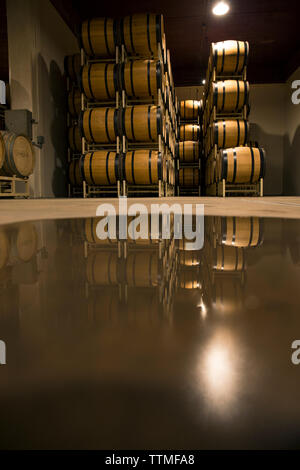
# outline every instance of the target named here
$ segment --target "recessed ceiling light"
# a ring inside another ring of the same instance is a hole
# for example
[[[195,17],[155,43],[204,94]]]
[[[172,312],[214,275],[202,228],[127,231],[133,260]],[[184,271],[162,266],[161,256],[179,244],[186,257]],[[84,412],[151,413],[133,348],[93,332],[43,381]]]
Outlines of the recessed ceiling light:
[[[229,6],[226,2],[222,1],[221,1],[216,4],[215,5],[212,11],[214,12],[212,13],[218,16],[221,16],[227,14],[229,10]]]

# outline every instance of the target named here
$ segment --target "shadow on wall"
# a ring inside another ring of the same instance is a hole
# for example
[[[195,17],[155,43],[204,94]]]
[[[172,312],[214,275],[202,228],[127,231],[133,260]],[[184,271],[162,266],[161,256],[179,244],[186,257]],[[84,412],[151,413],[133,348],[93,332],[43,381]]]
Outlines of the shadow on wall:
[[[295,134],[292,142],[290,142],[289,136],[286,134],[284,137],[284,152],[285,156],[284,161],[283,184],[284,190],[284,195],[289,196],[300,196],[300,125]]]
[[[50,65],[49,78],[51,95],[52,93],[54,112],[54,118],[51,124],[51,136],[52,142],[55,152],[55,169],[52,178],[52,186],[53,192],[56,197],[67,196],[67,179],[66,175],[67,161],[67,112],[66,89],[66,83],[64,77],[55,61],[52,61]]]
[[[257,141],[260,147],[264,148],[266,152],[266,172],[264,182],[264,195],[269,196],[282,195],[283,191],[283,170],[284,148],[284,140],[283,136],[270,134],[265,133],[260,126],[254,123],[250,123],[250,141]]]
[[[45,142],[42,153],[43,155],[41,163],[42,170],[42,196],[45,197],[65,197],[67,193],[66,167],[67,163],[67,144],[66,137],[67,133],[66,124],[67,113],[66,100],[66,84],[62,73],[59,67],[55,61],[51,61],[49,71],[46,62],[40,53],[38,57],[39,85],[39,113],[42,124],[43,134],[45,138]]]

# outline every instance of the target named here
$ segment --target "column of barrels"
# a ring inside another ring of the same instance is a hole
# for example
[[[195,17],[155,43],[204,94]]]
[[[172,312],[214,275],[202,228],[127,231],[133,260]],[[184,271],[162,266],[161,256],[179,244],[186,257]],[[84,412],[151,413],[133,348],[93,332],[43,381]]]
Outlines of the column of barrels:
[[[112,18],[93,18],[82,23],[80,31],[81,57],[82,65],[80,75],[80,86],[82,94],[82,108],[79,121],[79,125],[82,138],[82,155],[80,161],[81,174],[84,181],[84,194],[88,197],[113,195],[120,196],[121,192],[121,171],[122,151],[120,139],[120,116],[119,71],[120,56],[119,49],[118,21]]]
[[[82,154],[82,140],[79,125],[79,121],[81,110],[81,91],[79,87],[79,78],[81,66],[81,57],[79,53],[68,56],[65,57],[65,74],[67,81],[67,122],[68,144],[68,192],[70,197],[82,196],[83,192],[83,181],[80,169],[80,158]]]
[[[226,41],[212,44],[209,60],[204,95],[203,126],[204,138],[205,174],[206,195],[245,194],[262,194],[262,184],[265,167],[265,153],[263,149],[255,147],[249,142],[249,124],[248,117],[250,108],[249,103],[249,84],[246,79],[247,65],[249,54],[249,43],[242,41]]]
[[[179,112],[179,141],[177,144],[177,195],[200,195],[200,162],[202,134],[201,118],[202,114],[202,101],[188,100],[180,101]]]
[[[175,90],[169,52],[166,47],[163,16],[151,14],[136,14],[122,19],[120,23],[120,35],[122,51],[122,63],[120,67],[120,85],[122,93],[121,128],[123,147],[123,193],[129,196],[140,195],[156,195],[161,196],[174,194],[175,176],[174,163],[176,136],[176,107]]]

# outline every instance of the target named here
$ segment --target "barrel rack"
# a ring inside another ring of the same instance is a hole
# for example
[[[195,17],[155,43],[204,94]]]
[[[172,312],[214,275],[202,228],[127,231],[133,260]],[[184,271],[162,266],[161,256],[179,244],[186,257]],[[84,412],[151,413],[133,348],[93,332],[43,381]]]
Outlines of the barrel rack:
[[[198,118],[194,120],[190,120],[182,119],[181,116],[178,119],[178,126],[180,127],[181,124],[195,124],[199,125],[200,129],[200,137],[198,142],[199,144],[199,157],[198,162],[180,162],[179,155],[179,143],[177,144],[176,159],[176,170],[178,177],[176,188],[176,196],[201,196],[201,177],[199,176],[199,185],[197,188],[180,187],[179,180],[179,173],[180,169],[189,168],[195,169],[199,169],[199,175],[201,174],[201,151],[202,131],[201,115],[199,114]]]
[[[30,198],[29,182],[29,178],[19,178],[15,176],[11,177],[4,176],[0,176],[0,198],[14,197],[15,198]],[[18,190],[17,187],[21,185],[25,185],[23,191]]]
[[[174,195],[175,189],[175,181],[165,181],[162,174],[157,184],[148,184],[142,185],[128,184],[123,173],[123,163],[125,152],[141,149],[155,150],[160,152],[162,160],[162,171],[167,160],[170,176],[175,169],[174,159],[177,133],[175,89],[172,76],[170,76],[170,56],[159,43],[156,56],[128,56],[124,45],[122,44],[116,47],[116,55],[114,59],[100,59],[88,57],[82,48],[80,52],[81,66],[91,63],[114,63],[120,67],[129,60],[143,59],[159,61],[162,73],[162,85],[155,96],[145,99],[131,98],[127,96],[120,79],[119,81],[115,101],[99,102],[89,101],[81,91],[81,111],[104,106],[114,107],[122,112],[126,107],[141,104],[152,104],[160,107],[168,125],[171,136],[163,129],[155,142],[129,142],[122,129],[119,129],[119,134],[116,139],[116,143],[108,144],[89,144],[82,135],[81,155],[68,150],[68,163],[91,151],[103,150],[114,151],[120,156],[120,167],[119,178],[116,185],[90,186],[84,181],[80,187],[73,187],[69,184],[68,191],[70,197],[75,197],[124,196],[155,196],[162,197],[166,195]],[[77,121],[68,116],[68,126],[74,124],[79,125]],[[71,82],[68,78],[68,93],[71,89]]]

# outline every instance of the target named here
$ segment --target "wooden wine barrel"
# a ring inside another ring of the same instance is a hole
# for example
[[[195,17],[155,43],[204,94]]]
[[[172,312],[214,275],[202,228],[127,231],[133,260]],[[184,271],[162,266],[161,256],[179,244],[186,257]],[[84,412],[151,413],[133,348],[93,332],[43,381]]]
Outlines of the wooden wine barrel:
[[[106,58],[115,57],[116,51],[115,51],[117,43],[117,30],[116,21],[111,18],[95,18],[84,21],[81,26],[80,37],[80,42],[86,54],[89,56],[101,58]]]
[[[233,76],[241,74],[247,65],[249,56],[249,43],[245,41],[226,40],[228,41],[217,42],[219,43],[213,43],[211,49],[211,62],[212,66],[216,68],[217,75],[231,75]]]
[[[212,103],[215,106],[218,113],[237,113],[241,111],[243,107],[248,105],[249,97],[249,84],[247,81],[233,80],[226,80],[212,83],[211,97]]]
[[[199,141],[200,137],[200,126],[195,124],[183,124],[181,125],[180,126],[180,134],[179,132],[180,141]]]
[[[162,39],[164,32],[164,28],[163,15],[147,14],[136,14],[128,16],[122,19],[120,27],[121,31],[121,39],[128,55],[137,56],[157,56],[158,50],[158,44],[162,45]]]
[[[4,268],[6,265],[8,260],[10,248],[10,244],[9,239],[7,233],[3,230],[1,228],[0,233],[0,270]]]
[[[226,182],[231,183],[256,183],[260,178],[264,178],[265,172],[265,152],[263,148],[243,147],[237,147],[220,151],[218,157],[218,174],[219,180],[225,179]]]
[[[199,154],[200,150],[199,142],[191,141],[182,141],[184,142],[179,142],[177,145],[177,154],[180,161],[184,163],[187,162],[197,162],[199,161],[200,153]]]
[[[14,134],[15,133],[4,131],[0,131],[5,145],[5,156],[1,170],[0,169],[0,174],[7,176],[16,176],[20,178],[28,177],[33,173],[35,164],[35,158],[33,146],[30,140],[26,136]]]
[[[130,142],[154,142],[158,140],[158,135],[162,133],[163,123],[161,108],[157,106],[149,105],[138,105],[125,108],[122,113],[122,125],[123,133]]]
[[[76,54],[67,56],[66,55],[64,62],[65,73],[66,75],[72,82],[77,84],[81,66],[81,58],[79,53]]]
[[[192,100],[186,100],[180,102],[180,118],[183,120],[190,121],[188,120],[193,121],[198,119],[200,115],[200,101]]]
[[[186,168],[180,168],[179,171],[179,186],[182,187],[198,187],[200,183],[200,180],[199,169],[195,168],[184,167]]]
[[[243,271],[245,267],[245,256],[243,248],[221,245],[217,245],[215,252],[214,269],[218,271]]]
[[[127,96],[131,97],[142,98],[155,96],[162,85],[162,74],[160,62],[152,60],[132,60],[122,65],[120,72],[120,78],[122,87],[126,92]]]
[[[213,145],[217,145],[219,149],[220,148],[226,148],[242,146],[246,145],[249,134],[249,122],[246,120],[236,119],[238,120],[229,120],[217,121],[212,124],[210,130],[210,149]]]
[[[114,108],[106,108],[97,108],[89,109],[83,112],[80,117],[79,123],[82,135],[84,136],[88,143],[111,143],[115,142],[119,133],[118,124],[118,110]]]
[[[85,219],[84,224],[83,230],[84,230],[84,240],[91,244],[104,245],[116,244],[118,242],[118,238],[114,238],[112,233],[107,239],[103,240],[97,237],[97,226],[99,222],[104,218],[100,217],[97,217],[99,218],[93,218]],[[116,232],[116,236],[118,237],[118,225],[117,223]]]
[[[105,151],[100,151],[90,152],[81,157],[80,161],[81,173],[84,180],[91,186],[103,185],[103,186],[116,184],[119,179],[119,155],[115,152]]]
[[[95,101],[111,101],[115,100],[116,92],[118,88],[117,76],[118,72],[118,66],[111,63],[91,63],[82,67],[80,77],[80,86],[87,99]]]
[[[125,280],[126,284],[130,287],[154,287],[158,286],[159,282],[159,263],[158,254],[157,250],[143,250],[141,251],[128,253],[125,266]]]
[[[118,254],[117,250],[113,251],[109,250],[103,251],[97,251],[93,253],[89,254],[87,261],[86,272],[87,280],[90,285],[106,286],[113,285],[117,285],[119,282],[119,270],[120,270]]]
[[[157,151],[144,149],[145,150],[128,151],[124,157],[123,162],[123,177],[129,184],[146,185],[157,184],[159,180],[163,180],[163,163],[161,153]]]
[[[81,94],[79,88],[75,87],[73,87],[70,91],[68,95],[68,111],[72,117],[76,118],[80,113],[81,111]]]
[[[0,171],[2,167],[4,162],[5,156],[5,143],[1,133],[0,134]]]
[[[74,160],[70,162],[69,167],[68,175],[69,177],[69,181],[72,186],[77,187],[82,185],[83,181],[80,168],[79,161],[80,160]]]
[[[73,126],[68,129],[68,140],[69,146],[74,154],[81,154],[82,150],[82,140],[80,130],[78,126],[76,125],[77,126]]]
[[[19,226],[18,229],[13,232],[11,239],[11,248],[10,259],[13,263],[15,260],[23,262],[27,262],[31,260],[37,253],[38,247],[38,234],[35,225],[31,223],[24,223]]]
[[[263,238],[263,226],[262,222],[259,218],[247,217],[219,217],[216,221],[216,229],[218,242],[228,246],[245,247],[255,247],[261,245]]]

